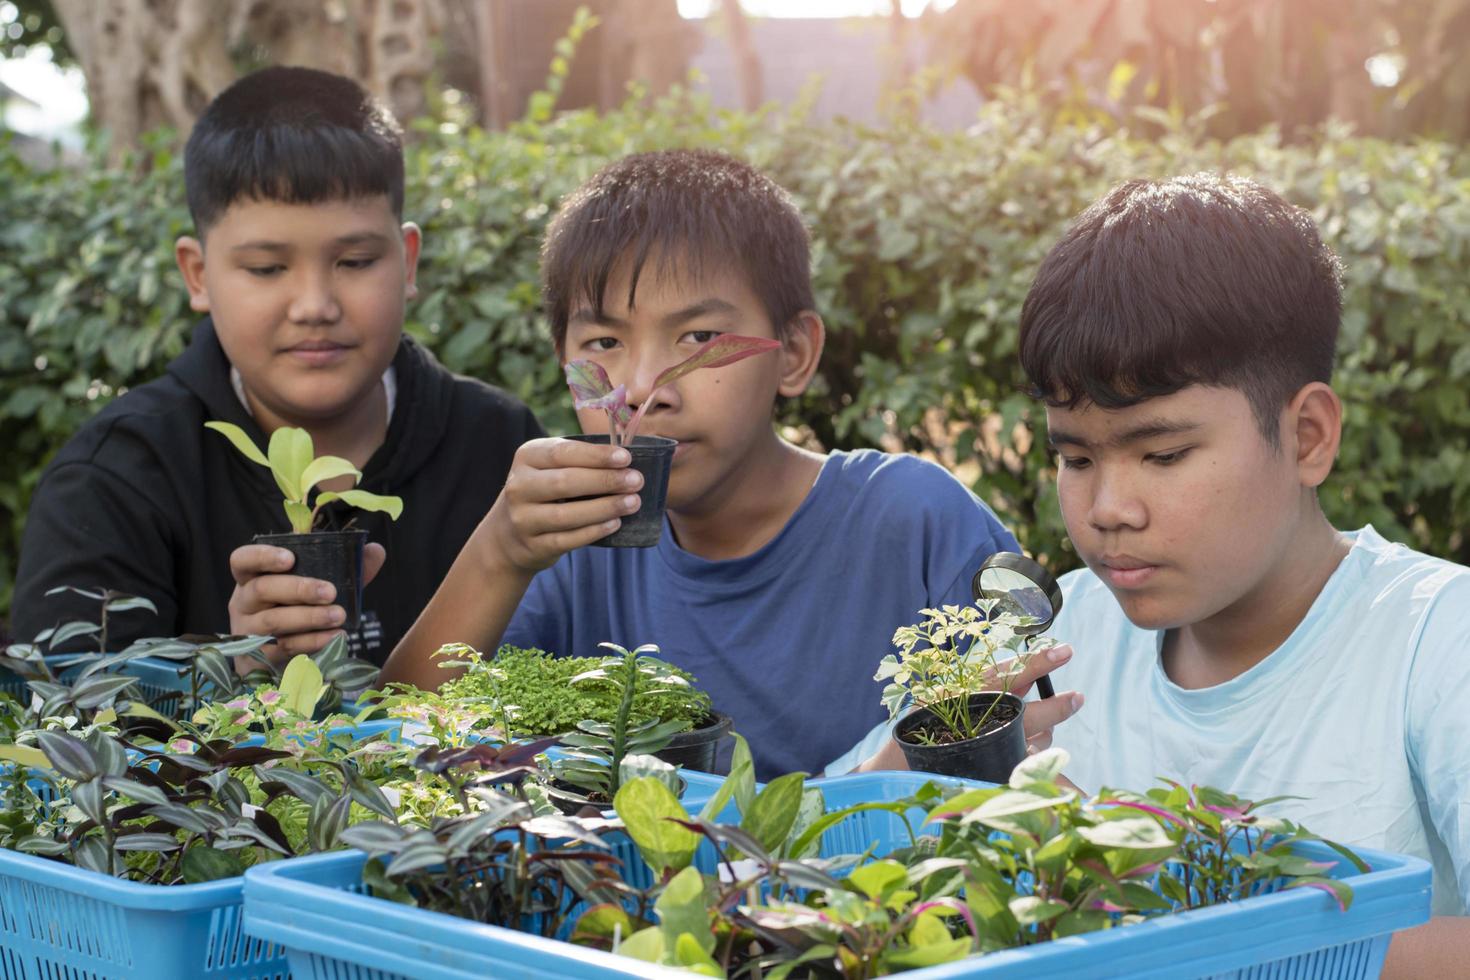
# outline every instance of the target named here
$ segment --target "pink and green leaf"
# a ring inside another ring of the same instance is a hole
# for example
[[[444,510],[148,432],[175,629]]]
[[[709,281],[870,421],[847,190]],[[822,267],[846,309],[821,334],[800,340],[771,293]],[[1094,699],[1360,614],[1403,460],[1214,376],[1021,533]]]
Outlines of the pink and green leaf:
[[[654,382],[655,389],[670,383],[696,370],[727,366],[749,357],[781,348],[781,344],[778,340],[730,334],[721,334],[708,341],[686,360],[664,371]]]
[[[626,387],[622,385],[614,386],[603,367],[590,359],[578,359],[566,363],[563,370],[574,401],[574,408],[607,411],[616,424],[626,425],[632,416],[627,406]]]

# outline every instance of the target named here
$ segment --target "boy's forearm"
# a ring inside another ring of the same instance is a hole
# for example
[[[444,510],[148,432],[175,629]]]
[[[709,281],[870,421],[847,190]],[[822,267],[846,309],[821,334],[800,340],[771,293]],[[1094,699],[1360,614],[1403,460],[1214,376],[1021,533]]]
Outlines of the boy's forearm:
[[[1470,963],[1470,918],[1436,916],[1424,925],[1400,932],[1392,938],[1382,974],[1384,980],[1405,980],[1424,977],[1445,977],[1461,975],[1466,963]]]
[[[535,574],[512,565],[496,550],[485,545],[479,532],[469,538],[446,576],[423,611],[389,657],[382,670],[381,683],[404,682],[431,691],[459,672],[440,668],[432,655],[446,643],[465,643],[483,652],[492,652],[499,646],[500,640]]]

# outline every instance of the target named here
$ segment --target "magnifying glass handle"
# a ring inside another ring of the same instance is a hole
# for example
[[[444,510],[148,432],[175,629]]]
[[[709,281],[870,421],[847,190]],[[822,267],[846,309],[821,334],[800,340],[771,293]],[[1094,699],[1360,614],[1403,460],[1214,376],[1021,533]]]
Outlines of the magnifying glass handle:
[[[1037,680],[1036,685],[1039,698],[1049,698],[1055,696],[1054,688],[1050,677],[1044,676]]]

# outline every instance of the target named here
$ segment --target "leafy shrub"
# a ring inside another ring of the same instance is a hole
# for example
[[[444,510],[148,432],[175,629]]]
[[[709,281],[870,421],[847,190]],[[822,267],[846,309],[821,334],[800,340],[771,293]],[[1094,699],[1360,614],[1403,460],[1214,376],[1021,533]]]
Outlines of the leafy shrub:
[[[717,112],[685,96],[606,113],[576,112],[490,134],[447,119],[423,127],[407,161],[409,216],[426,231],[419,298],[410,306],[408,328],[451,368],[502,386],[531,404],[551,432],[575,430],[573,416],[539,311],[536,249],[558,200],[608,160],[628,152],[672,146],[705,146],[730,151],[765,169],[792,192],[812,224],[816,296],[830,333],[824,363],[810,394],[783,406],[780,420],[827,449],[873,446],[931,453],[976,488],[1027,547],[1056,569],[1072,568],[1036,406],[1019,392],[1015,324],[1035,267],[1070,218],[1121,178],[1223,168],[1253,176],[1310,210],[1348,267],[1337,385],[1346,402],[1345,437],[1337,474],[1322,490],[1323,508],[1340,527],[1371,522],[1390,537],[1445,557],[1470,562],[1470,453],[1462,437],[1470,423],[1470,349],[1460,342],[1470,315],[1470,285],[1462,271],[1470,240],[1470,156],[1440,142],[1389,143],[1330,128],[1288,146],[1272,131],[1216,142],[1188,123],[1173,123],[1163,138],[1142,140],[1126,131],[1057,123],[1026,95],[993,99],[966,133],[939,132],[903,118],[877,129],[846,121],[812,124],[800,114]],[[185,343],[193,320],[170,252],[174,238],[189,231],[178,158],[158,139],[146,172],[34,171],[0,146],[0,509],[0,601],[8,603],[19,534],[30,495],[48,457],[110,396],[158,375]]]

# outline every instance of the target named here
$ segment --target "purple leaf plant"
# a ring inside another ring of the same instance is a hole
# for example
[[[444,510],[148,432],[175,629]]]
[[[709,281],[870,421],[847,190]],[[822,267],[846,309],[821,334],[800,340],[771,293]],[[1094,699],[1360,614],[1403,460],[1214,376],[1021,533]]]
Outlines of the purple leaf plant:
[[[655,380],[652,389],[635,412],[628,407],[626,385],[614,385],[601,365],[590,359],[578,359],[565,363],[564,372],[577,409],[602,410],[608,414],[610,441],[615,446],[630,446],[644,414],[659,389],[699,369],[725,367],[752,356],[779,349],[781,345],[778,340],[723,333],[706,342],[690,357],[662,372]]]

